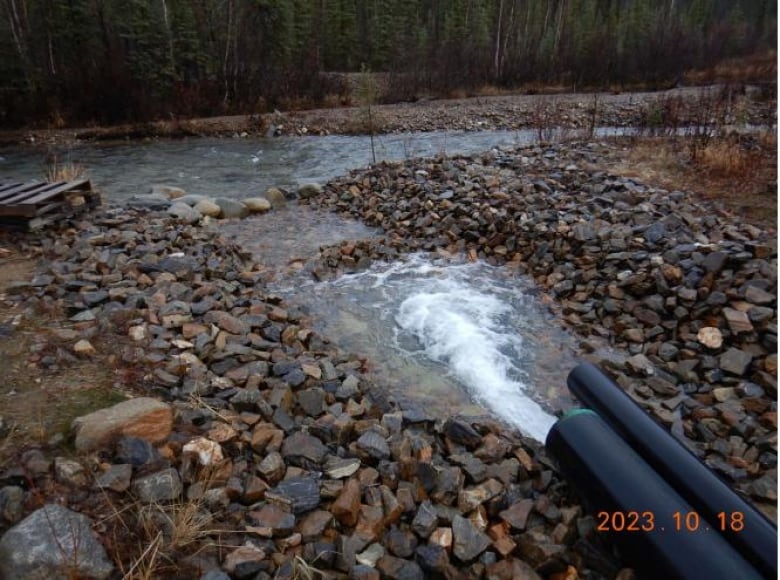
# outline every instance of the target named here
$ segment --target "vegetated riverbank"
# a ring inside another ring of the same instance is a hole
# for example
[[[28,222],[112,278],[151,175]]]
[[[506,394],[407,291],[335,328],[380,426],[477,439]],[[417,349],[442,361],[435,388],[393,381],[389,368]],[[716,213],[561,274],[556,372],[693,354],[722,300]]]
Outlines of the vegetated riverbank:
[[[233,577],[292,577],[306,566],[363,577],[408,577],[611,577],[619,571],[569,485],[561,481],[542,447],[486,417],[459,417],[436,423],[420,408],[397,409],[365,372],[371,362],[343,353],[312,331],[304,315],[266,290],[266,269],[249,265],[239,248],[200,226],[182,224],[163,214],[114,209],[40,238],[19,237],[13,243],[42,258],[37,275],[27,283],[6,285],[4,315],[30,319],[47,313],[58,331],[37,337],[39,345],[27,359],[31,373],[67,368],[75,355],[113,365],[118,386],[159,396],[167,405],[146,402],[125,415],[124,438],[102,442],[100,417],[88,419],[77,436],[75,453],[46,438],[37,448],[9,447],[0,493],[4,529],[51,500],[90,516],[116,570],[186,577],[220,568]],[[773,518],[776,498],[776,241],[771,233],[697,202],[690,193],[662,190],[602,170],[599,162],[612,149],[604,144],[572,143],[492,152],[479,156],[385,164],[304,191],[308,204],[347,214],[384,229],[384,239],[352,242],[322,248],[318,259],[304,266],[316,278],[327,278],[420,251],[464,255],[531,274],[565,323],[579,333],[584,357],[605,340],[624,355],[595,360],[677,437]],[[69,560],[106,578],[109,564],[97,549]],[[0,542],[8,567],[30,539],[14,534]],[[11,325],[6,341],[19,336]],[[51,518],[73,517],[58,511]]]
[[[383,105],[372,104],[370,119],[367,105],[326,109],[275,112],[270,114],[173,120],[118,126],[0,132],[0,144],[11,145],[22,143],[53,144],[79,141],[216,136],[232,137],[253,136],[394,133],[417,131],[444,131],[536,128],[542,137],[553,128],[584,129],[603,126],[649,128],[653,129],[736,124],[771,125],[776,124],[776,101],[741,85],[713,85],[702,87],[686,87],[657,92],[625,93],[592,93],[549,95],[509,95],[433,100]]]

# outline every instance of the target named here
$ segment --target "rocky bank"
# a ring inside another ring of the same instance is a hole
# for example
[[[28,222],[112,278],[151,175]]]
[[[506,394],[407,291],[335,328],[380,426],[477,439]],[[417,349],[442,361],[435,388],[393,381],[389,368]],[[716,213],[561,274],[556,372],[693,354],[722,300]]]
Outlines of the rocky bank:
[[[115,364],[139,370],[132,384],[150,395],[78,419],[73,431],[76,452],[67,456],[58,447],[20,450],[18,464],[0,474],[0,517],[4,530],[0,553],[47,553],[38,563],[3,559],[5,575],[36,573],[51,576],[70,566],[82,577],[116,577],[157,552],[160,576],[190,578],[294,578],[316,569],[333,578],[595,578],[616,576],[621,567],[540,445],[482,415],[434,421],[422,408],[399,408],[365,372],[369,362],[343,352],[313,331],[297,308],[267,291],[262,267],[199,219],[183,220],[158,211],[114,207],[40,238],[18,240],[43,258],[36,277],[9,287],[7,298],[25,312],[56,304],[65,314],[66,348],[84,357],[112,354]],[[732,485],[774,518],[777,442],[776,419],[776,241],[768,233],[701,205],[689,193],[664,191],[598,170],[603,144],[576,143],[487,153],[482,156],[383,164],[299,193],[300,202],[347,214],[384,230],[385,238],[324,247],[307,269],[320,280],[414,251],[461,254],[525,272],[536,280],[564,321],[581,336],[583,355],[601,364],[627,392]],[[77,545],[56,557],[51,548],[84,522],[75,511],[89,516],[93,525],[80,535],[101,543],[82,558]],[[31,360],[44,368],[67,364],[67,356],[46,355]],[[75,518],[73,525],[51,526],[52,518]],[[605,342],[618,354],[602,355]]]

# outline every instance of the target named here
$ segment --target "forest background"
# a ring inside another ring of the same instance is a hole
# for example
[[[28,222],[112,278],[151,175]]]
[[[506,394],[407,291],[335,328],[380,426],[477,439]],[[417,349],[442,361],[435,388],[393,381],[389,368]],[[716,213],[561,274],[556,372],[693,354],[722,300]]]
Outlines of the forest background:
[[[777,38],[777,0],[0,0],[0,127],[35,125],[53,127],[244,113],[350,104],[350,73],[369,70],[382,76],[382,99],[388,102],[417,99],[421,96],[466,95],[490,87],[499,90],[666,88],[678,83],[684,71],[706,68],[730,58],[769,53],[773,61]]]

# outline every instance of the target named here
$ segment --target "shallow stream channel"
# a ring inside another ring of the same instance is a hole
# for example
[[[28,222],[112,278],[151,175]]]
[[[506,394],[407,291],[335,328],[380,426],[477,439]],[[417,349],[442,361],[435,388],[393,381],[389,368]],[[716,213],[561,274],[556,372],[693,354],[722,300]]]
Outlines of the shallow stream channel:
[[[403,408],[417,408],[433,418],[444,418],[457,413],[475,415],[490,413],[542,442],[559,412],[572,406],[565,385],[567,373],[575,366],[576,339],[561,328],[530,281],[508,268],[496,268],[484,263],[416,254],[399,263],[376,263],[361,273],[317,283],[304,266],[318,255],[319,247],[381,235],[356,221],[289,203],[287,207],[244,220],[212,222],[211,226],[239,243],[268,271],[272,290],[310,316],[321,334],[342,350],[367,356],[376,379]],[[164,183],[181,187],[189,193],[238,198],[259,194],[269,187],[293,188],[305,182],[322,182],[372,161],[369,137],[332,136],[328,137],[283,137],[271,139],[198,139],[76,146],[56,151],[28,147],[0,151],[0,181],[41,179],[47,159],[83,165],[108,204],[120,204],[148,191],[151,184]],[[533,143],[536,135],[531,130],[457,133],[424,133],[376,137],[377,159],[400,160],[411,157],[480,153],[495,148]]]

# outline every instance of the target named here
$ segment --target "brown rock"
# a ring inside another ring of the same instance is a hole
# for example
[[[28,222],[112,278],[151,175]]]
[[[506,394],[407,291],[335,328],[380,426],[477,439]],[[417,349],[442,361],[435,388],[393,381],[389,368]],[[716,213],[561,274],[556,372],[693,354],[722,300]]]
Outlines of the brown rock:
[[[330,510],[337,520],[344,525],[352,527],[356,525],[360,508],[361,491],[359,482],[355,479],[350,479],[345,484],[340,495],[332,505]]]
[[[315,510],[307,515],[300,523],[298,528],[304,542],[315,541],[333,521],[333,515],[327,511],[321,510]]]
[[[252,449],[257,453],[261,454],[265,452],[269,453],[275,451],[280,451],[284,438],[284,432],[272,425],[265,423],[259,423],[255,428],[252,434],[251,443]]]
[[[505,558],[509,556],[513,552],[517,545],[508,535],[493,542],[493,547]]]
[[[429,538],[429,543],[432,544],[437,545],[449,551],[452,547],[453,537],[452,529],[448,527],[441,527],[435,529],[431,534]]]
[[[269,503],[262,507],[261,510],[249,512],[248,516],[260,530],[255,530],[259,533],[268,537],[274,536],[279,537],[288,535],[292,532],[295,525],[295,516],[281,507],[275,504]],[[261,532],[265,529],[265,533]]]
[[[141,397],[129,400],[75,419],[72,426],[76,432],[76,449],[81,452],[89,452],[108,445],[120,436],[138,437],[153,443],[160,443],[167,439],[171,432],[173,416],[170,406],[152,398]]]
[[[384,514],[381,505],[373,506],[365,505],[361,505],[359,509],[359,515],[356,529],[362,537],[369,539],[369,541],[376,541],[381,537],[385,527],[384,522]]]
[[[723,309],[723,314],[731,330],[734,334],[745,333],[753,331],[753,327],[747,314],[744,312],[727,307]]]
[[[240,564],[259,562],[263,561],[266,557],[265,551],[249,543],[236,549],[226,556],[223,566],[227,572],[232,574]]]
[[[499,513],[500,517],[514,528],[518,530],[524,530],[529,516],[534,505],[534,501],[531,499],[523,499],[511,506],[506,510]]]

